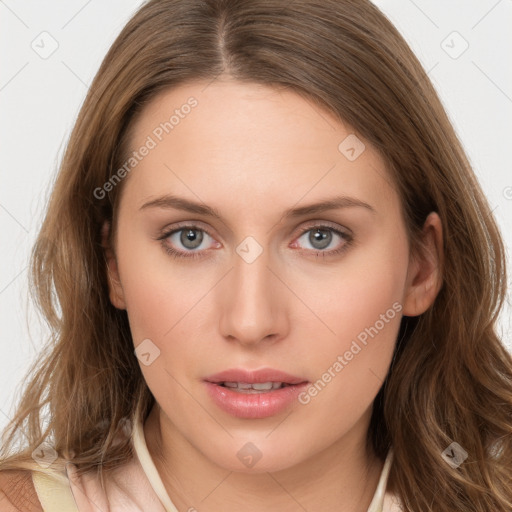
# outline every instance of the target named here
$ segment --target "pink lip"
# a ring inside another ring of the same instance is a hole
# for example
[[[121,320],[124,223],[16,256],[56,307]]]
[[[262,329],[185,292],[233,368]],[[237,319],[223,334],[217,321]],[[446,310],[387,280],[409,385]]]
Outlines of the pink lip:
[[[265,368],[258,370],[247,370],[242,368],[238,369],[229,369],[210,376],[204,379],[208,382],[218,383],[219,382],[239,382],[250,383],[277,382],[283,382],[289,384],[297,384],[307,382],[306,379],[294,376],[276,369],[269,368]]]
[[[273,369],[265,369],[254,371],[242,369],[232,369],[221,372],[206,378],[205,383],[209,394],[215,404],[225,412],[236,417],[250,419],[266,418],[280,413],[296,401],[299,394],[309,383],[307,380]],[[276,390],[251,394],[238,392],[222,386],[222,382],[242,382],[247,383],[280,382],[290,385]]]

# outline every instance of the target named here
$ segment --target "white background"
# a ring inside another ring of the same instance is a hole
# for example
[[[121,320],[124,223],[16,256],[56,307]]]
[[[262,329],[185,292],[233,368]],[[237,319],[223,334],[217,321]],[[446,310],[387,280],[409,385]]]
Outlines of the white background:
[[[29,251],[37,233],[43,209],[67,139],[88,87],[110,45],[141,2],[136,0],[101,1],[97,0],[50,1],[26,0],[0,0],[0,45],[2,52],[0,71],[0,185],[0,429],[6,424],[21,381],[43,340],[45,332],[27,297],[27,268]],[[464,145],[504,235],[508,253],[512,245],[512,175],[508,152],[512,141],[512,70],[510,64],[512,45],[512,0],[376,0],[376,4],[385,12],[411,45],[433,81]],[[511,349],[511,310],[509,305],[501,317],[501,331],[507,345]],[[59,45],[52,55],[42,59],[32,46],[40,48],[39,52],[52,50],[52,45]],[[467,44],[468,49],[458,56]]]

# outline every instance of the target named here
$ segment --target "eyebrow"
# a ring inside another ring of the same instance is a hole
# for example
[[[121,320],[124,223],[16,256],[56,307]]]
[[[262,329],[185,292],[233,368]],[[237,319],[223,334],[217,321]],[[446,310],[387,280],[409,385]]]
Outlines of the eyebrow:
[[[299,207],[287,209],[281,218],[295,218],[307,215],[319,213],[330,210],[353,207],[361,207],[366,209],[375,215],[378,212],[369,204],[356,198],[345,196],[335,196],[318,202]],[[139,210],[144,210],[153,208],[170,209],[175,209],[211,217],[219,220],[223,220],[218,210],[205,204],[192,201],[178,196],[168,194],[148,201],[141,206]]]

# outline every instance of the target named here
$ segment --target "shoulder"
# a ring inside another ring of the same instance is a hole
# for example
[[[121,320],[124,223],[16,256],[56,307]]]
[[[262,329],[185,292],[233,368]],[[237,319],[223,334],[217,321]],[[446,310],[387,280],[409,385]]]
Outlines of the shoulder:
[[[33,483],[31,470],[7,470],[5,471],[0,471],[0,512],[43,512],[43,510]]]

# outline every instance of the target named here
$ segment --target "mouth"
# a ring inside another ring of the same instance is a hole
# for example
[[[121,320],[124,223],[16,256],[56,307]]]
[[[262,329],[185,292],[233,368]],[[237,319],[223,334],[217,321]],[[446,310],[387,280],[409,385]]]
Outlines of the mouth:
[[[299,394],[309,383],[307,379],[301,378],[276,369],[266,368],[255,371],[243,369],[230,369],[208,377],[204,380],[208,394],[216,405],[225,412],[235,417],[249,419],[259,419],[277,415],[293,405]]]
[[[268,392],[286,387],[308,382],[307,379],[292,375],[283,371],[271,368],[264,368],[257,370],[249,370],[242,368],[235,368],[226,370],[210,376],[205,379],[205,381],[234,390],[238,392]]]
[[[280,389],[286,387],[295,385],[283,382],[269,382],[257,383],[235,382],[218,382],[217,385],[224,387],[236,392],[241,393],[253,394],[260,393],[266,393]]]

